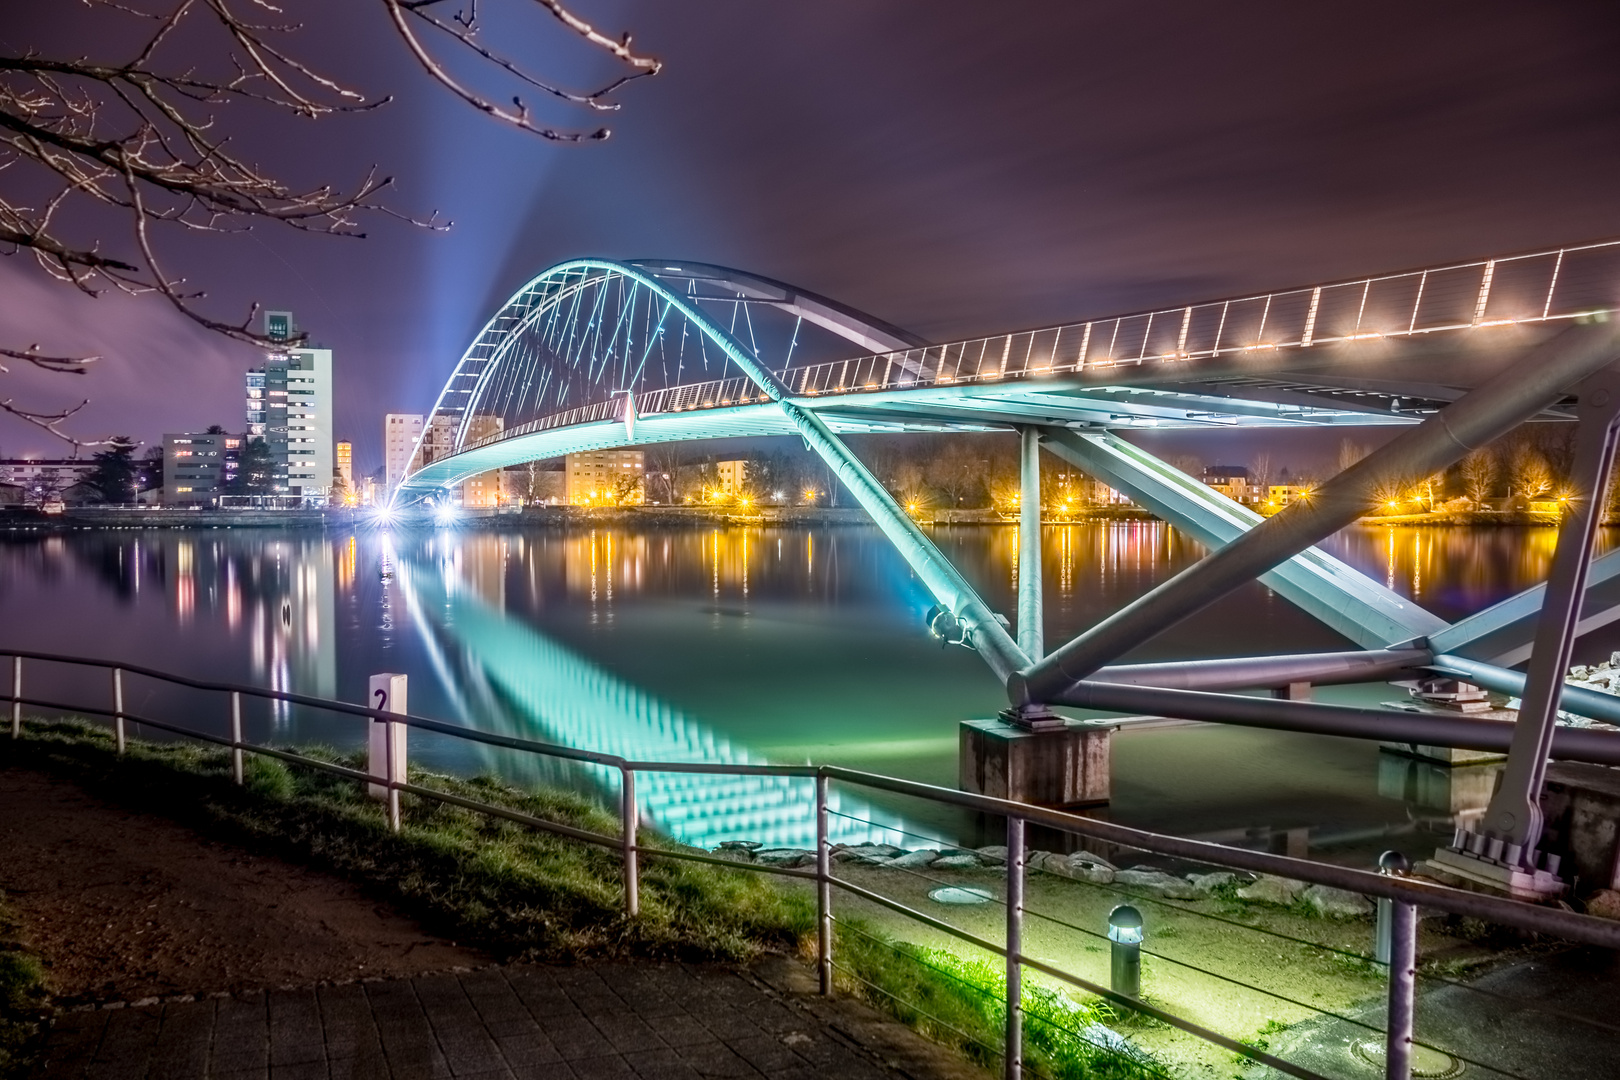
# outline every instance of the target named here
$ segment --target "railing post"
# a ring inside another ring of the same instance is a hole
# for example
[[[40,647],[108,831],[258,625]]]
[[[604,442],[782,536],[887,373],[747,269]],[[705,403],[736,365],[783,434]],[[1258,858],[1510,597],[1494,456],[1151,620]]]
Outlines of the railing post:
[[[639,914],[639,875],[637,841],[639,814],[635,786],[635,774],[630,768],[621,765],[621,803],[622,821],[621,826],[625,907],[626,915],[633,918]]]
[[[400,794],[396,785],[403,779],[399,774],[395,749],[399,725],[392,722],[383,723],[386,760],[385,768],[387,787],[386,794],[388,825],[391,832],[398,833],[401,828]]]
[[[385,781],[385,785],[367,784],[368,794],[385,799],[389,829],[397,833],[401,827],[400,796],[397,785],[404,782],[408,776],[406,731],[404,725],[391,721],[379,721],[374,718],[368,726],[368,773]],[[407,678],[404,674],[383,673],[370,676],[368,706],[379,711],[398,713],[407,713]]]
[[[232,771],[234,782],[239,786],[244,784],[244,769],[241,695],[239,691],[232,691],[231,696]]]
[[[1022,1067],[1021,953],[1024,900],[1025,822],[1021,817],[1009,816],[1007,821],[1006,958],[1006,1029],[1005,1080],[1020,1080]]]
[[[1374,961],[1379,964],[1388,965],[1391,961],[1391,912],[1394,901],[1388,898],[1377,898],[1376,906]],[[1400,852],[1391,850],[1383,853],[1379,859],[1379,873],[1384,876],[1403,876],[1410,868],[1409,862]]]
[[[832,964],[833,934],[831,903],[831,858],[829,836],[829,813],[828,800],[829,778],[819,770],[815,778],[815,793],[817,856],[818,964],[821,996],[829,996],[833,993]]]
[[[115,666],[112,670],[112,679],[116,751],[119,756],[124,755],[126,748],[126,738],[125,721],[123,713],[124,707],[122,669]]]
[[[1417,922],[1415,906],[1407,901],[1392,901],[1390,915],[1390,951],[1386,1048],[1386,1080],[1411,1080],[1411,1050],[1413,1042]]]
[[[20,739],[21,702],[23,669],[23,658],[19,656],[13,657],[12,703],[11,732],[13,739]]]

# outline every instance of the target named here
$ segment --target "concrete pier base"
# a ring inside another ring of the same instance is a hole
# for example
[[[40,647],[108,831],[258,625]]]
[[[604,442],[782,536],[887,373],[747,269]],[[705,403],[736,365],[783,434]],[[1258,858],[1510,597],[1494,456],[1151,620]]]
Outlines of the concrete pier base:
[[[1380,796],[1404,801],[1421,816],[1433,816],[1446,819],[1458,825],[1470,826],[1482,816],[1494,792],[1497,779],[1502,771],[1501,756],[1479,763],[1453,765],[1440,758],[1423,754],[1411,755],[1404,746],[1399,750],[1379,754],[1378,766],[1378,792]]]
[[[994,719],[963,721],[960,730],[959,786],[963,791],[1050,807],[1074,807],[1107,804],[1111,790],[1111,727],[1071,719],[1050,730],[1032,731]]]
[[[1596,890],[1620,888],[1620,770],[1585,763],[1555,762],[1549,764],[1540,801],[1545,823],[1542,846],[1563,856],[1559,873],[1574,884],[1577,894],[1585,896]]]

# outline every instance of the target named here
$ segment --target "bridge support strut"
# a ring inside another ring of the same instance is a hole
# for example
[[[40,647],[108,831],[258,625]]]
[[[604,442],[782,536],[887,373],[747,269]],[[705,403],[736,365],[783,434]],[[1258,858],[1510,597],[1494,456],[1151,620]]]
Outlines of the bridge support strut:
[[[1541,868],[1537,849],[1544,825],[1539,800],[1590,568],[1591,554],[1608,487],[1620,424],[1620,373],[1612,369],[1587,379],[1579,388],[1577,410],[1579,421],[1572,481],[1578,494],[1568,502],[1537,626],[1536,638],[1506,768],[1486,813],[1483,834],[1460,828],[1451,847],[1437,852],[1433,866],[1477,880],[1486,880],[1512,893],[1534,896],[1562,890],[1550,864]]]
[[[1309,501],[1296,502],[1010,679],[1007,688],[1014,703],[1050,702],[1109,663],[1363,515],[1381,485],[1431,473],[1452,464],[1474,448],[1490,442],[1557,401],[1569,388],[1614,360],[1620,336],[1614,327],[1573,327],[1323,485]]]
[[[810,446],[834,471],[915,572],[932,595],[965,630],[965,640],[975,648],[1003,683],[1016,672],[1030,664],[1029,658],[1007,631],[1003,619],[994,614],[974,589],[895,501],[881,484],[818,415],[786,400],[777,402]]]

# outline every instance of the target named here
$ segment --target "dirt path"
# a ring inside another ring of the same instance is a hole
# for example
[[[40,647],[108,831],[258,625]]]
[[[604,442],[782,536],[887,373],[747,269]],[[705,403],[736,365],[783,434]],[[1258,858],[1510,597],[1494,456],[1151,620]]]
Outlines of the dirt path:
[[[208,840],[175,822],[102,801],[71,782],[11,767],[0,771],[0,889],[24,926],[28,946],[47,963],[49,989],[62,1000],[99,1001],[269,988],[369,976],[407,976],[490,962],[484,954],[424,933],[418,924],[366,898],[356,886],[323,874]]]

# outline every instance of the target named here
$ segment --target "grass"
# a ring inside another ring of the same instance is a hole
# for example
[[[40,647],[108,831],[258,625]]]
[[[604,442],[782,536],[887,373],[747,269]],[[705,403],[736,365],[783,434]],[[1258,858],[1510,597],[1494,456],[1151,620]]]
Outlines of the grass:
[[[841,920],[835,954],[841,974],[840,988],[882,1008],[935,1041],[948,1045],[988,1068],[999,1065],[1006,1038],[1006,977],[1002,963],[963,957],[957,953],[896,941],[861,924]],[[1117,1018],[1111,1006],[1099,1001],[1077,1001],[1063,991],[1034,981],[1026,971],[1021,984],[1023,1019],[1023,1056],[1027,1073],[1059,1080],[1132,1080],[1167,1076],[1166,1070],[1144,1051],[1122,1040],[1105,1026]]]
[[[249,754],[242,788],[231,782],[229,750],[204,745],[130,740],[125,758],[118,759],[109,733],[91,724],[65,722],[26,724],[26,738],[6,750],[9,759],[71,776],[96,793],[180,819],[212,836],[336,872],[421,920],[430,931],[483,949],[501,960],[569,960],[591,955],[743,960],[767,951],[798,952],[814,931],[813,898],[777,888],[760,874],[643,855],[641,871],[641,914],[633,919],[624,914],[620,854],[434,800],[402,795],[402,830],[390,833],[381,801],[368,798],[353,780]],[[488,776],[465,780],[412,768],[409,782],[598,833],[616,834],[618,819],[572,793],[520,791]],[[362,770],[365,757],[305,747],[300,754]],[[643,847],[677,849],[680,845],[644,834]]]
[[[624,915],[620,854],[430,799],[401,796],[402,830],[389,832],[382,802],[367,797],[353,780],[249,753],[242,787],[231,781],[229,750],[205,745],[129,740],[126,756],[118,758],[110,734],[95,724],[27,722],[24,739],[6,745],[7,760],[72,778],[99,795],[173,817],[215,838],[325,869],[357,882],[441,935],[481,948],[503,960],[570,960],[593,956],[641,956],[701,960],[745,960],[766,952],[812,953],[816,915],[810,890],[785,889],[758,873],[643,854],[640,915]],[[996,965],[897,941],[856,927],[840,929],[837,954],[845,986],[926,1036],[993,1066],[1003,1045],[1005,976]],[[1165,1075],[1149,1056],[1127,1043],[1111,1050],[1094,1042],[1114,1015],[1105,1003],[1084,1003],[1025,979],[1025,1055],[1033,1073],[1061,1080],[1108,1080]],[[551,821],[610,835],[617,832],[618,818],[572,792],[519,790],[491,776],[464,780],[412,768],[409,782]],[[19,992],[35,1009],[42,998],[37,969],[19,959]],[[362,756],[300,746],[302,755],[363,770]],[[642,848],[673,850],[680,846],[643,832]]]
[[[17,938],[18,928],[0,897],[0,1077],[20,1077],[27,1072],[46,1011],[47,996],[43,983],[42,971],[36,959],[27,952]]]

